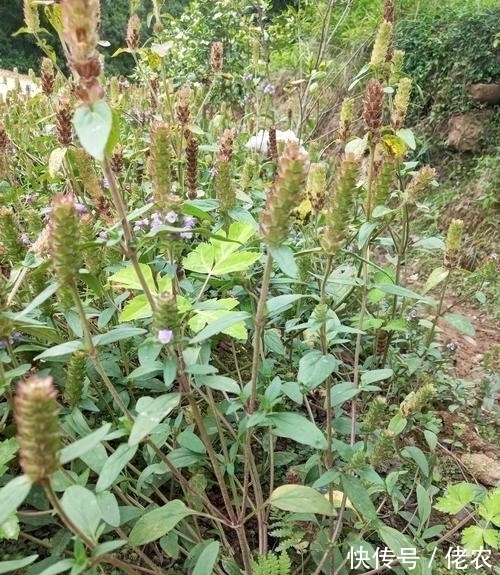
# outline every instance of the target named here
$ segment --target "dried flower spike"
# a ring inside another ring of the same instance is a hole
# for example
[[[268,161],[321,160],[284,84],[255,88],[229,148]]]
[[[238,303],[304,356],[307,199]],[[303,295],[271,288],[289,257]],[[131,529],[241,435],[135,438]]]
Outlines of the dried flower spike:
[[[186,175],[187,197],[190,199],[194,199],[197,197],[198,177],[198,141],[192,134],[187,141],[186,150]]]
[[[28,379],[18,384],[15,400],[15,417],[17,425],[17,436],[20,452],[20,462],[23,472],[35,483],[45,480],[60,467],[59,459],[60,441],[58,418],[59,407],[56,400],[57,392],[52,383],[52,377],[39,377],[34,375]]]
[[[41,81],[42,91],[46,96],[50,96],[53,92],[55,79],[54,74],[54,69],[52,60],[48,58],[43,58],[41,65]]]
[[[72,121],[73,111],[68,97],[63,96],[57,101],[56,112],[56,127],[57,139],[60,146],[66,147],[71,143],[73,138],[72,131]]]
[[[128,49],[132,52],[136,51],[139,45],[140,37],[140,31],[141,23],[138,15],[135,13],[130,16],[128,22],[126,36],[126,41]]]
[[[384,91],[379,81],[374,78],[371,78],[367,85],[364,104],[363,117],[366,129],[370,131],[373,134],[374,138],[378,138],[380,134],[380,130],[382,122]]]
[[[223,46],[222,42],[218,41],[212,44],[211,48],[210,61],[210,65],[213,73],[216,74],[220,73],[222,71],[223,61]]]

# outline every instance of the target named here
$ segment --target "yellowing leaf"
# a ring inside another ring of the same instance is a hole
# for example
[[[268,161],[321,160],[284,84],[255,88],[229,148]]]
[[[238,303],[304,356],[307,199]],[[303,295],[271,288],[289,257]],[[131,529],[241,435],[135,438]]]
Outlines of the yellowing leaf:
[[[399,137],[391,134],[387,134],[382,137],[382,141],[385,147],[391,156],[398,159],[403,157],[406,153],[408,147],[404,140]]]

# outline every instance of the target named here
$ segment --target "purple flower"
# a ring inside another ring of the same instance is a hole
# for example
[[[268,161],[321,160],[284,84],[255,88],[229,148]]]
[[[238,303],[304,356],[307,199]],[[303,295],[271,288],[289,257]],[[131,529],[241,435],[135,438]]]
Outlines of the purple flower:
[[[137,221],[134,226],[134,231],[136,232],[141,231],[141,230],[149,225],[149,220],[146,218]]]
[[[160,226],[164,224],[163,223],[161,216],[159,212],[154,212],[151,217],[151,229],[152,231],[156,229]]]
[[[218,171],[216,167],[217,166],[212,166],[209,170],[209,171],[211,177],[215,177],[217,175]]]
[[[172,224],[176,222],[178,220],[178,216],[176,212],[172,211],[171,211],[166,214],[165,219],[167,222]]]
[[[248,82],[252,80],[253,78],[253,74],[251,73],[245,73],[243,76],[243,80],[246,82]]]
[[[75,209],[79,215],[83,215],[88,213],[88,211],[85,205],[82,204],[77,202],[77,203],[74,204],[75,208]]]
[[[20,332],[16,332],[12,334],[13,335],[9,338],[11,344],[19,343],[20,342],[22,338],[22,334]]]
[[[27,233],[23,233],[20,237],[20,241],[23,245],[28,246],[32,245],[31,244],[31,242]]]
[[[183,226],[186,228],[191,229],[196,226],[197,223],[197,219],[195,217],[191,216],[185,216],[183,222]]]
[[[173,331],[168,329],[162,329],[158,331],[158,341],[164,345],[169,344],[173,339]]]
[[[102,180],[102,187],[106,189],[109,189],[109,182],[107,178],[105,176]]]
[[[184,239],[191,239],[193,236],[193,232],[188,231],[186,232],[180,232],[179,236]]]
[[[262,85],[262,91],[266,94],[273,96],[275,94],[276,90],[275,86],[269,83]]]
[[[100,231],[98,235],[99,238],[105,240],[109,239],[108,238],[108,233],[105,231]]]

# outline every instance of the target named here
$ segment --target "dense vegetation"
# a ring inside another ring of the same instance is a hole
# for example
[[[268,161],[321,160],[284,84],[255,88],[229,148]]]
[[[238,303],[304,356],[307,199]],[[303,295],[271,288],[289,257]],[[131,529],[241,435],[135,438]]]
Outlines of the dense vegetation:
[[[121,20],[129,3],[102,3],[102,29],[99,25],[98,0],[63,1],[43,7],[24,1],[24,40],[30,37],[46,54],[40,69],[40,92],[31,98],[15,90],[0,107],[0,573],[52,574],[63,573],[266,575],[376,573],[387,567],[399,574],[500,572],[500,488],[483,473],[498,454],[498,345],[485,354],[480,380],[471,385],[451,372],[458,345],[441,337],[445,325],[471,339],[475,329],[469,317],[450,309],[447,299],[463,278],[464,220],[452,218],[444,231],[428,224],[438,178],[429,150],[434,150],[432,114],[449,114],[474,108],[468,100],[450,97],[458,82],[467,82],[457,62],[466,62],[473,81],[491,81],[497,75],[494,3],[463,2],[456,16],[487,44],[486,54],[467,48],[450,62],[443,54],[459,42],[461,28],[443,30],[441,53],[434,42],[441,17],[435,3],[309,2],[287,5],[235,0],[193,1],[172,19],[158,3],[131,2],[132,14]],[[498,260],[488,258],[466,277],[479,304],[494,298]],[[481,465],[464,457],[480,442],[469,422],[489,428]],[[7,65],[29,63],[12,45]],[[488,153],[499,145],[494,132],[485,145]],[[125,78],[112,64],[126,62]],[[445,68],[452,87],[436,73]],[[489,213],[497,208],[490,189]],[[106,52],[103,74],[98,53]]]

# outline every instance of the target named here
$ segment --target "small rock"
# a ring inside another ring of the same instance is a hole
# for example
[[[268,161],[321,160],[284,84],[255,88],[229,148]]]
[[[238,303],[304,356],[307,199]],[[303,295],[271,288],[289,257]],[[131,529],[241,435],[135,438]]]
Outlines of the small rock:
[[[479,103],[489,105],[496,105],[500,104],[500,84],[496,83],[487,84],[485,83],[477,83],[470,86],[468,91],[472,98]]]
[[[500,463],[483,453],[466,453],[461,456],[461,461],[478,481],[487,486],[496,486],[500,479]]]
[[[459,115],[450,118],[448,125],[448,130],[447,145],[452,148],[460,152],[475,151],[480,147],[480,140],[486,128],[491,121],[492,115],[492,111],[483,110],[482,111]]]

